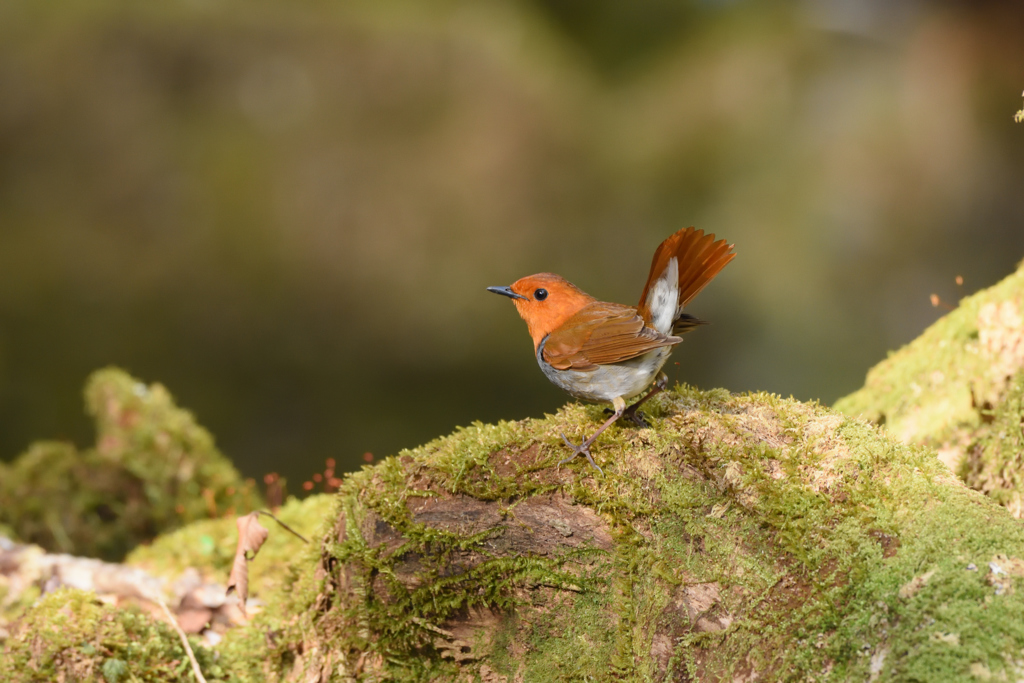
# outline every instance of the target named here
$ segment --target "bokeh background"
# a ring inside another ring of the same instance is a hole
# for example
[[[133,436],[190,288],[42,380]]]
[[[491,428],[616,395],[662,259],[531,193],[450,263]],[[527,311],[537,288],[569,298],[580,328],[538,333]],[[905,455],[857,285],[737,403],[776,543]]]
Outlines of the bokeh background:
[[[860,386],[867,369],[941,315],[928,300],[933,292],[950,301],[1002,279],[1024,255],[1024,125],[1012,122],[1024,88],[1024,3],[891,0],[438,0],[401,1],[235,0],[6,0],[0,4],[0,459],[12,459],[37,437],[92,442],[80,390],[90,370],[116,363],[146,381],[161,381],[215,434],[222,449],[251,477],[275,470],[299,483],[333,457],[342,471],[477,420],[517,419],[553,411],[566,400],[537,370],[527,332],[509,302],[484,291],[537,271],[557,271],[601,299],[635,303],[657,243],[681,226],[694,225],[734,241],[739,256],[690,308],[715,324],[691,335],[668,366],[673,379],[738,391],[760,389],[828,403]]]

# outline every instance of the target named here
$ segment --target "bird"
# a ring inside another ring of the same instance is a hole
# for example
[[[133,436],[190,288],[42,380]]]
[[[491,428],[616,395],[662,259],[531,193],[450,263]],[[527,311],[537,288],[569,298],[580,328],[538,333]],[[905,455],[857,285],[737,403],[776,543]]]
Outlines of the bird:
[[[611,416],[589,437],[575,445],[564,434],[560,435],[573,454],[557,463],[563,465],[582,455],[603,475],[590,450],[597,437],[624,415],[639,426],[647,425],[637,408],[668,386],[668,377],[661,371],[675,345],[683,341],[682,335],[706,323],[682,310],[735,256],[734,245],[689,226],[664,239],[655,252],[647,280],[637,307],[597,300],[557,274],[539,273],[522,278],[508,286],[487,287],[488,291],[511,298],[532,339],[537,362],[548,380],[574,397],[593,402],[611,402]],[[650,388],[649,392],[627,409],[625,402]]]

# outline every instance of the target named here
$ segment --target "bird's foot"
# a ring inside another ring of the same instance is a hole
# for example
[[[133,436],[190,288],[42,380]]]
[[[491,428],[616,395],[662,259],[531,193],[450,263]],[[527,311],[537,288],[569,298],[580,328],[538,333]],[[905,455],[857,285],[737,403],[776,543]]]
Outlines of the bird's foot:
[[[630,421],[639,427],[644,428],[648,428],[652,426],[648,420],[646,415],[643,411],[626,409],[622,417]]]
[[[557,464],[560,466],[570,462],[579,455],[584,455],[592,467],[596,469],[603,475],[603,470],[596,463],[592,457],[589,448],[592,442],[591,440],[585,440],[580,445],[572,444],[563,433],[561,436],[566,445],[573,451],[572,455],[562,460]]]
[[[632,407],[624,411],[621,419],[627,419],[635,425],[641,428],[648,428],[652,426],[648,420],[646,414],[642,411],[636,410]],[[614,411],[607,408],[603,411],[607,414],[613,414]]]

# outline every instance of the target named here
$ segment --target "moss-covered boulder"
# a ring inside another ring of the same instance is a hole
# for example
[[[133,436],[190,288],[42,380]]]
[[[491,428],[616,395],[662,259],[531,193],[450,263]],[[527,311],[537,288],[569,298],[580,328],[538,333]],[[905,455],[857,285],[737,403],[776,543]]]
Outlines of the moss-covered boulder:
[[[543,420],[473,426],[347,477],[338,495],[336,521],[315,552],[291,565],[289,586],[248,627],[230,632],[221,648],[241,680],[363,681],[868,680],[969,681],[978,676],[1019,676],[1024,640],[1024,529],[1003,508],[959,482],[929,451],[899,443],[877,427],[822,408],[763,394],[737,396],[679,388],[654,401],[654,429],[612,428],[594,450],[604,477],[581,461],[557,468],[565,452],[559,433],[578,439],[601,420],[600,408],[573,405]]]
[[[1023,512],[1024,478],[1019,467],[1022,463],[1021,395],[1024,390],[1024,264],[1013,274],[992,287],[961,300],[959,307],[929,327],[921,336],[870,370],[863,388],[837,402],[835,408],[850,415],[863,417],[880,424],[905,443],[924,445],[936,449],[940,458],[972,487],[992,495],[1019,518]]]
[[[193,520],[247,511],[262,503],[252,481],[245,482],[229,460],[218,451],[211,436],[188,411],[178,408],[167,390],[159,384],[147,385],[112,367],[92,374],[85,389],[87,412],[96,419],[97,436],[96,447],[80,450],[70,443],[37,442],[10,465],[0,464],[0,528],[9,528],[19,539],[52,550],[117,560],[138,544]]]

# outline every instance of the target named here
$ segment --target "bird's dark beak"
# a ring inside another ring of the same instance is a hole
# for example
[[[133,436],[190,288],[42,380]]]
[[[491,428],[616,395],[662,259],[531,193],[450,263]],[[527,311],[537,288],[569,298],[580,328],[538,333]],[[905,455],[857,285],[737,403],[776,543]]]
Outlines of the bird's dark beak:
[[[487,291],[509,297],[515,299],[527,299],[527,297],[516,293],[508,286],[501,287],[497,286],[487,287]]]

